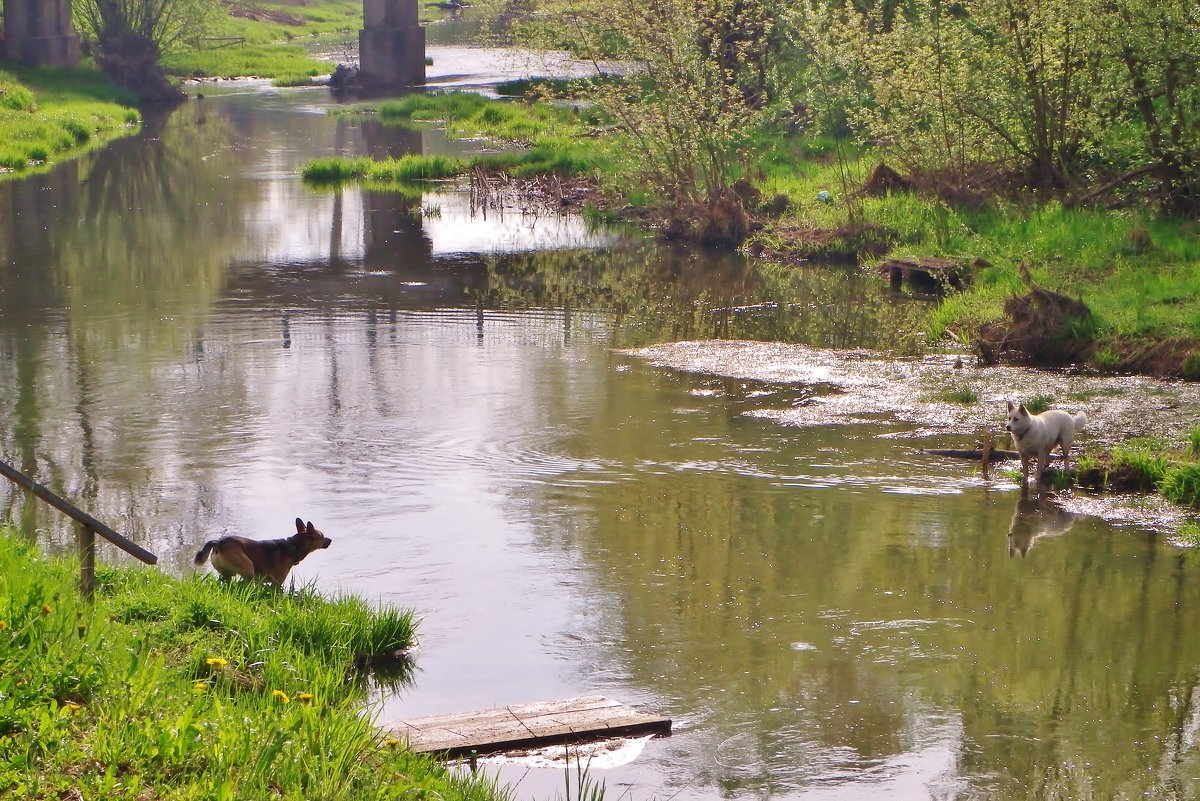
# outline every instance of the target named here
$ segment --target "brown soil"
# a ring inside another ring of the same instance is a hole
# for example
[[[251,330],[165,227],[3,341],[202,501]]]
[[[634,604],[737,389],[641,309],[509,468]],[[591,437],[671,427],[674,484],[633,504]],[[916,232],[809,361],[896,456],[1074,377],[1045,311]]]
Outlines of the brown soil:
[[[1082,302],[1040,287],[1033,287],[1026,295],[1010,297],[1005,304],[1005,320],[984,326],[977,332],[975,340],[977,352],[985,365],[1006,362],[1029,363],[1051,366],[1061,366],[1079,362],[1085,357],[1092,343],[1086,332],[1090,329],[1091,312]]]
[[[1091,313],[1082,302],[1035,286],[1027,294],[1010,298],[1005,305],[1005,320],[983,326],[976,332],[975,346],[984,364],[1012,363],[1045,366],[1085,365],[1104,372],[1200,380],[1200,340],[1182,337],[1166,338],[1113,338],[1093,339],[1089,336]]]
[[[909,191],[912,187],[912,183],[886,164],[881,162],[875,166],[863,187],[862,191],[865,195],[877,197],[896,191]]]

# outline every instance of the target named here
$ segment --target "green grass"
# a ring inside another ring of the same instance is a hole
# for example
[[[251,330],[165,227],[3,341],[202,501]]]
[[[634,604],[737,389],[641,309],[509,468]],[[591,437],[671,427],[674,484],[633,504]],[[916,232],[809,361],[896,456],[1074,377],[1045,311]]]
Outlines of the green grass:
[[[952,386],[940,390],[929,397],[929,400],[959,405],[969,406],[978,403],[979,399],[979,394],[974,388],[967,386]]]
[[[229,15],[220,16],[211,30],[205,32],[205,37],[164,55],[161,63],[168,74],[181,77],[243,77],[286,78],[291,86],[302,76],[314,76],[331,73],[332,64],[313,58],[300,43],[320,35],[340,34],[355,41],[362,24],[363,6],[361,0],[307,0],[303,3],[285,2],[264,2],[242,5],[264,13],[266,18],[257,20]]]
[[[302,175],[305,181],[318,186],[362,179],[380,184],[435,180],[450,178],[463,174],[471,168],[471,161],[438,155],[423,156],[410,154],[399,157],[376,161],[366,157],[331,157],[314,160],[305,165]]]
[[[1025,408],[1029,413],[1034,415],[1039,414],[1051,408],[1055,400],[1053,396],[1042,394],[1037,394],[1024,401]]]
[[[1158,440],[1146,438],[1136,438],[1113,448],[1111,456],[1111,468],[1114,472],[1119,471],[1126,477],[1128,487],[1141,491],[1154,491],[1166,476],[1172,463],[1166,445]]]
[[[1157,488],[1162,495],[1172,502],[1187,506],[1200,507],[1200,463],[1192,463],[1174,465],[1168,469],[1158,483]]]
[[[451,138],[485,138],[502,141],[525,141],[537,137],[552,138],[573,137],[587,134],[593,126],[602,125],[608,122],[600,110],[593,108],[576,109],[570,106],[546,102],[521,102],[509,100],[493,100],[472,92],[453,91],[414,94],[381,103],[375,108],[381,120],[394,123],[433,122],[442,124]]]
[[[1178,539],[1185,545],[1195,548],[1200,548],[1200,521],[1194,520],[1189,520],[1182,525],[1178,533]]]
[[[251,77],[283,77],[293,81],[299,76],[310,77],[329,73],[332,66],[310,56],[298,45],[280,43],[273,45],[250,45],[211,49],[184,50],[166,55],[162,60],[163,69],[170,75],[182,77],[215,77],[228,78]]]
[[[496,84],[494,88],[497,94],[506,97],[519,97],[533,100],[550,98],[567,99],[585,99],[597,85],[612,85],[620,83],[623,79],[618,76],[602,75],[597,77],[566,79],[568,78],[536,77],[509,80]]]
[[[1057,203],[1037,204],[1028,199],[1012,201],[997,197],[975,211],[909,192],[894,192],[882,197],[867,197],[858,192],[881,157],[877,151],[837,140],[800,134],[761,133],[750,145],[750,171],[764,196],[786,195],[790,210],[775,228],[835,229],[846,225],[849,215],[886,230],[894,243],[889,255],[981,259],[989,265],[978,271],[970,291],[949,296],[930,316],[929,331],[936,338],[952,331],[965,337],[976,325],[1001,318],[1005,299],[1026,290],[1019,271],[1024,264],[1036,284],[1081,299],[1097,315],[1100,337],[1200,336],[1200,235],[1200,228],[1185,220],[1162,218],[1147,210],[1068,209]],[[833,202],[824,202],[817,196],[823,191],[831,194]],[[781,236],[769,227],[761,237]],[[1194,370],[1200,378],[1200,356]]]
[[[329,74],[334,64],[313,58],[304,45],[319,42],[328,45],[322,49],[333,52],[348,51],[357,44],[358,31],[363,27],[363,0],[294,0],[290,2],[259,2],[238,4],[260,13],[260,20],[222,14],[205,36],[164,55],[162,63],[168,74],[181,77],[261,77],[288,80],[284,85],[296,85],[301,77]],[[418,11],[421,21],[439,18],[445,14],[419,2]]]
[[[101,73],[87,69],[48,69],[38,70],[9,66],[0,73],[0,178],[24,175],[57,159],[103,143],[114,137],[136,133],[141,115],[132,107],[133,97],[112,85]]]
[[[508,795],[494,785],[450,774],[442,764],[406,751],[400,743],[376,731],[364,711],[367,657],[409,646],[415,633],[411,611],[372,607],[353,597],[324,598],[308,587],[294,593],[246,582],[221,583],[211,578],[173,579],[154,569],[100,568],[97,593],[90,603],[79,597],[75,562],[46,559],[13,532],[0,533],[0,796],[7,798],[202,799],[267,798],[393,799],[397,798],[502,799]],[[388,656],[394,681],[404,681],[403,661]]]

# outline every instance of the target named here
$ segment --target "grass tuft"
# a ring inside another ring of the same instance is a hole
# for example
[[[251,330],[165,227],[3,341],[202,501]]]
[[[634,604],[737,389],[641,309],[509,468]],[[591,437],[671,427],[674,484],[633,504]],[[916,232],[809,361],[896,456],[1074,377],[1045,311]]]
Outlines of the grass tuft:
[[[1112,449],[1112,470],[1121,472],[1126,479],[1126,487],[1138,491],[1154,491],[1166,476],[1171,465],[1166,448],[1159,440],[1138,437]]]
[[[1171,466],[1157,484],[1159,492],[1170,501],[1186,506],[1200,507],[1200,463],[1193,462]]]

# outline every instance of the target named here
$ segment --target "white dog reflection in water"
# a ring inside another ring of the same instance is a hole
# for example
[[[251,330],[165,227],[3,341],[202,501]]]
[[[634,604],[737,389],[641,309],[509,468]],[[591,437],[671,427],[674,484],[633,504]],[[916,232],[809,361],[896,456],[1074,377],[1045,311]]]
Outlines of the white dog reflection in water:
[[[1010,557],[1017,556],[1025,557],[1036,540],[1045,537],[1062,535],[1068,532],[1075,523],[1076,515],[1066,511],[1038,492],[1032,496],[1026,491],[1022,491],[1011,522],[1008,537],[1008,548]]]

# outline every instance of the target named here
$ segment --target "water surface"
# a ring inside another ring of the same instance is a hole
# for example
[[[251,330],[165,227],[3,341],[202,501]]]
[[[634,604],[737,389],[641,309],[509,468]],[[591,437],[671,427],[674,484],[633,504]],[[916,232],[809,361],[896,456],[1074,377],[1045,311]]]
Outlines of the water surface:
[[[296,176],[307,158],[335,153],[398,153],[460,147],[435,135],[326,115],[325,92],[236,84],[149,123],[145,134],[0,191],[0,455],[158,553],[163,569],[186,576],[198,545],[223,533],[285,537],[297,515],[315,522],[335,543],[297,567],[296,580],[418,610],[422,619],[415,685],[378,703],[379,720],[599,693],[674,717],[675,735],[648,742],[633,763],[595,771],[613,798],[1189,798],[1196,795],[1200,614],[1197,563],[1148,523],[1075,514],[1080,500],[1023,498],[1010,481],[915,453],[916,445],[962,447],[1005,400],[1047,388],[1099,423],[1087,436],[1114,438],[1152,405],[1164,426],[1187,427],[1190,394],[1175,385],[965,368],[922,348],[916,301],[892,298],[869,271],[772,267],[661,246],[636,233],[591,228],[580,219],[474,208],[470,193],[444,185],[419,199],[352,188],[313,193]],[[3,487],[2,510],[51,550],[71,535],[58,516]],[[550,798],[562,785],[561,768],[492,765],[527,798]],[[941,386],[973,385],[982,400],[967,410],[931,400]]]

